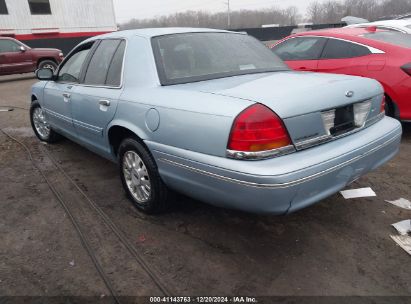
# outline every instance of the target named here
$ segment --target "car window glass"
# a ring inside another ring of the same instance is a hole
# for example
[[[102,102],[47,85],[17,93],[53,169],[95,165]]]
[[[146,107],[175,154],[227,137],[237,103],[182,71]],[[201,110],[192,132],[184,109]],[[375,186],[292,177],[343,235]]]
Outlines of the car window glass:
[[[58,81],[65,82],[71,82],[75,83],[79,82],[80,74],[84,63],[91,49],[92,45],[87,46],[83,47],[71,56],[64,64],[60,69],[58,77]]]
[[[119,46],[120,40],[113,40],[103,40],[98,47],[93,56],[88,66],[84,82],[84,84],[91,85],[105,85],[106,79],[108,74],[108,70],[112,61],[114,54]]]
[[[373,40],[380,41],[391,44],[403,47],[410,48],[411,48],[411,35],[407,34],[400,33],[394,32],[379,32],[375,33],[371,33],[363,35],[365,38]]]
[[[116,87],[121,85],[121,78],[122,74],[123,60],[125,49],[126,44],[123,40],[118,47],[114,55],[111,63],[109,68],[106,80],[106,85]]]
[[[319,59],[325,43],[327,39],[316,37],[301,37],[297,38],[294,38],[287,40],[280,44],[276,46],[272,49],[281,59],[286,61],[297,60],[315,60]]]
[[[5,39],[1,40],[0,38],[0,53],[13,52],[20,52],[20,45],[19,44],[11,40]]]
[[[338,59],[351,58],[363,56],[371,54],[371,51],[366,47],[346,41],[335,39],[329,39],[325,47],[322,55],[322,59]]]
[[[247,35],[235,33],[216,33],[188,33],[165,35],[152,38],[152,43],[157,67],[160,79],[161,85],[168,85],[186,83],[240,75],[289,70],[283,61],[258,40]]]

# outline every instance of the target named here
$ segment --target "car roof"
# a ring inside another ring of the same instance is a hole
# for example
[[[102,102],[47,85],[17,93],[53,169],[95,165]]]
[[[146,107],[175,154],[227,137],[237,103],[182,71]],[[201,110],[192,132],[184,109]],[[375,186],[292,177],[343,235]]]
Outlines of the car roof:
[[[89,41],[96,39],[123,38],[129,38],[135,36],[139,36],[149,38],[160,36],[173,34],[192,33],[205,33],[209,32],[214,33],[231,33],[228,31],[215,29],[199,28],[170,27],[168,28],[150,28],[127,30],[114,32],[94,37],[90,38]],[[237,33],[239,32],[230,32],[232,33]]]

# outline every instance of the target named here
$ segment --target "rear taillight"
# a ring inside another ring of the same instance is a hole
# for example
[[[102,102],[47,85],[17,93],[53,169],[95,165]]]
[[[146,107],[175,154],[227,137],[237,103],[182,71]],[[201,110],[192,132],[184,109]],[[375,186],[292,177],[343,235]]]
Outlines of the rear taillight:
[[[255,104],[242,112],[238,115],[233,124],[228,144],[228,149],[232,151],[245,152],[260,152],[273,150],[289,146],[292,144],[289,136],[281,119],[272,111],[268,108],[260,104]],[[239,153],[241,155],[247,155]]]
[[[382,100],[381,104],[380,113],[385,113],[386,103],[386,98],[384,94]]]
[[[410,76],[411,76],[411,63],[409,63],[407,64],[402,66],[401,69]]]

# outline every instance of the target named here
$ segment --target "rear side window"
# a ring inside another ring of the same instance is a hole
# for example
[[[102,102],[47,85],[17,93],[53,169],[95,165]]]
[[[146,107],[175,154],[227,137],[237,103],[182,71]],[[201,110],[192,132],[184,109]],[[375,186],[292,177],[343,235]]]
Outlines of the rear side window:
[[[111,39],[109,40],[102,40],[90,61],[85,77],[84,84],[90,85],[103,86],[105,85],[109,75],[109,69],[112,65],[114,59],[119,60],[115,55],[120,56],[116,54],[122,40],[115,40]],[[110,74],[110,82],[116,82],[114,73],[116,68],[113,65],[113,70]]]
[[[394,32],[379,32],[375,33],[371,33],[362,36],[368,39],[379,41],[403,47],[410,48],[411,48],[411,36],[410,34],[406,34]]]
[[[338,59],[351,58],[365,56],[371,54],[371,51],[366,47],[346,41],[335,39],[330,38],[327,42],[321,57],[323,59]]]
[[[317,37],[300,37],[296,38],[291,38],[276,46],[272,49],[281,59],[285,61],[300,60],[318,60],[323,50],[326,40],[325,38]]]
[[[7,4],[6,6],[5,0],[0,0],[0,15],[7,15],[8,13]]]
[[[121,81],[123,64],[123,60],[125,51],[126,43],[125,41],[121,41],[120,45],[118,47],[116,52],[115,53],[110,66],[108,72],[105,84],[109,86],[117,87],[121,85]]]

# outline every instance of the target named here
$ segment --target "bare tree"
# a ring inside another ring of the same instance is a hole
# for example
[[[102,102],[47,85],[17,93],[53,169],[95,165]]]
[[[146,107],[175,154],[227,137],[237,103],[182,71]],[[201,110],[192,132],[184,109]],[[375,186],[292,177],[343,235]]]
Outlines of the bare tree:
[[[340,23],[342,18],[346,16],[354,16],[364,18],[370,20],[375,20],[383,16],[411,13],[411,0],[328,0],[324,1],[316,0],[309,5],[306,13],[307,17],[305,21],[317,24]],[[119,26],[123,29],[150,27],[168,27],[172,26],[195,27],[208,27],[225,29],[227,26],[227,17],[225,12],[217,13],[211,13],[204,11],[187,11],[155,18],[139,20],[135,19]],[[258,28],[265,24],[294,25],[303,20],[297,8],[292,6],[285,9],[274,7],[262,10],[247,10],[233,11],[231,14],[231,29],[252,28]]]
[[[134,19],[126,23],[121,25],[121,29],[129,29],[133,28],[175,26],[192,27],[206,27],[219,28],[223,29],[227,27],[227,17],[225,12],[217,13],[210,13],[203,11],[187,11],[170,15],[149,19],[137,20],[139,19]],[[296,7],[291,7],[284,9],[274,7],[264,10],[243,10],[231,12],[231,29],[250,28],[260,27],[265,24],[294,25],[301,21],[302,17]]]

